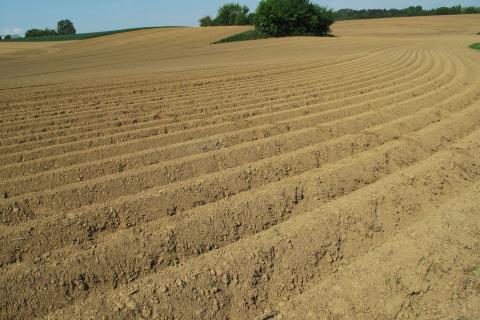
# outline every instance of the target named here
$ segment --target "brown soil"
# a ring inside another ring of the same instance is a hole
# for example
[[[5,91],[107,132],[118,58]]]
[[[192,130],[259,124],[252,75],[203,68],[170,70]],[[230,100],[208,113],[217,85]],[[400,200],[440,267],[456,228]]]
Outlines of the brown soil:
[[[480,54],[467,46],[475,41],[480,15],[337,22],[334,27],[335,38],[286,38],[213,45],[209,43],[246,28],[233,27],[144,30],[76,42],[52,43],[0,43],[0,319],[395,319],[478,319],[480,314]]]

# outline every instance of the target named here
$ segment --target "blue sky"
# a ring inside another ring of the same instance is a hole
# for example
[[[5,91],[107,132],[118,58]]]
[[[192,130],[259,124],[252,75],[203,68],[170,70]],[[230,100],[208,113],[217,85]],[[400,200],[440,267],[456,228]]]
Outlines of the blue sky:
[[[55,28],[57,21],[66,18],[73,21],[78,32],[91,32],[136,27],[168,25],[183,25],[196,26],[199,18],[207,14],[215,15],[217,8],[222,4],[232,0],[83,0],[79,1],[71,0],[7,0],[1,1],[0,12],[0,34],[21,34],[32,28]],[[426,8],[456,5],[480,5],[480,0],[447,0],[443,1],[429,0],[422,1],[408,0],[393,0],[389,1],[369,0],[360,1],[356,0],[318,0],[314,2],[337,9],[342,8],[402,8],[411,5],[421,5]],[[248,5],[253,11],[260,0],[234,0],[232,1]]]

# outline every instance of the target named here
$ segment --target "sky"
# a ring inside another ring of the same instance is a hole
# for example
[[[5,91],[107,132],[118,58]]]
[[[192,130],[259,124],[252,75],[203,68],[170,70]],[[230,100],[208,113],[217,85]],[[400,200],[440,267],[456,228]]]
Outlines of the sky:
[[[79,1],[71,0],[2,0],[0,7],[0,35],[13,34],[23,35],[26,30],[33,28],[55,28],[58,20],[69,19],[74,23],[78,33],[101,31],[139,27],[172,25],[179,26],[198,26],[198,19],[208,14],[214,16],[219,6],[227,2],[237,2],[249,6],[253,11],[260,0],[83,0]],[[426,8],[457,5],[470,6],[480,6],[480,0],[382,0],[314,0],[313,2],[335,9],[346,8],[360,9],[365,8],[403,8],[412,5],[421,5]]]

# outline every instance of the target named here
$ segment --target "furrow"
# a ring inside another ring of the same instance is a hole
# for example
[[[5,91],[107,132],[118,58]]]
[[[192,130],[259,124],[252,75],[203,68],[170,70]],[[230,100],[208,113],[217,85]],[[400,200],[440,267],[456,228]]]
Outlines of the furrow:
[[[236,121],[236,125],[242,126],[243,128],[277,121],[304,114],[315,112],[319,112],[337,107],[348,105],[350,103],[358,103],[359,100],[364,101],[380,96],[380,92],[388,90],[383,87],[375,91],[372,87],[372,92],[367,92],[358,96],[344,98],[340,100],[320,103],[311,105],[310,101],[306,101],[306,106],[297,108],[296,105],[286,104],[278,106],[265,115],[253,115],[249,118],[241,120],[243,116],[229,117],[221,116],[216,122],[224,122],[223,126],[221,125],[217,129],[230,131],[232,128],[232,123],[224,123],[230,121]],[[52,155],[52,150],[56,150],[56,153],[63,153],[72,148],[80,148],[78,143],[61,145],[45,148],[41,150],[8,155],[0,158],[0,163],[7,164],[32,160],[44,156]],[[134,131],[117,135],[117,139],[139,138],[139,135],[145,136],[154,135],[170,130],[176,126],[185,131],[196,127],[182,125],[173,125],[175,126],[155,128],[146,131],[141,129],[139,132]],[[386,84],[392,94],[397,92],[393,88],[394,84]],[[114,136],[103,138],[103,141],[107,142],[114,138]],[[428,73],[422,77],[430,79]],[[191,137],[190,131],[185,133],[189,137]],[[87,147],[93,147],[90,142]],[[212,129],[216,128],[204,128],[204,130]],[[435,69],[430,69],[431,72],[435,72]],[[403,87],[409,87],[405,83]],[[134,145],[139,145],[135,141]],[[93,157],[98,153],[96,152]]]
[[[173,87],[165,87],[166,94],[163,98],[176,98],[178,88],[188,93],[193,96],[202,95],[206,92],[213,95],[222,91],[234,89],[239,87],[231,83],[242,83],[246,86],[255,87],[259,83],[263,83],[266,78],[277,78],[293,75],[303,76],[303,72],[309,73],[315,68],[321,68],[327,71],[341,72],[345,69],[340,68],[343,64],[348,68],[359,65],[362,66],[365,62],[365,60],[378,59],[378,54],[385,58],[385,54],[381,50],[372,54],[361,56],[357,59],[344,61],[334,64],[319,65],[317,61],[304,66],[295,65],[280,73],[274,68],[269,68],[261,74],[256,69],[254,75],[250,70],[245,77],[231,76],[227,78],[222,74],[220,79],[214,82],[205,80],[194,83],[183,82],[179,85],[174,82]],[[152,92],[164,93],[158,90],[158,85],[172,85],[171,81],[152,84],[150,79],[148,82],[138,83],[127,82],[126,86],[113,85],[113,86],[99,88],[93,92],[96,96],[82,96],[80,102],[73,105],[71,99],[66,99],[63,95],[57,98],[64,99],[58,102],[72,106],[63,109],[64,111],[71,110],[78,112],[83,110],[78,107],[84,107],[83,100],[106,100],[106,98],[120,102],[127,102],[132,92],[131,87],[134,86],[143,87],[139,92],[143,95],[149,88],[153,87]],[[52,106],[52,97],[36,108],[29,107],[24,111],[27,115],[31,115],[31,112],[37,110],[41,112],[53,112],[52,116],[57,114],[59,105]],[[126,89],[119,100],[118,94],[112,93],[112,91],[122,89]],[[78,91],[73,91],[65,88],[64,90],[78,97]],[[10,111],[18,110],[19,106],[15,104],[14,109],[5,109],[5,111]],[[98,90],[103,93],[109,92],[108,96],[104,94],[98,95]],[[35,104],[41,103],[37,100]],[[203,89],[208,87],[208,91]],[[7,117],[4,121],[10,119]],[[54,89],[58,90],[58,86]],[[83,111],[89,111],[88,109]]]
[[[168,274],[161,277],[146,276],[125,289],[115,293],[116,297],[122,297],[125,290],[130,290],[132,285],[138,288],[138,293],[132,299],[136,301],[148,301],[151,306],[155,305],[161,313],[167,312],[172,316],[177,316],[185,309],[183,304],[205,305],[205,299],[210,299],[212,294],[226,303],[216,310],[216,318],[234,316],[231,312],[246,312],[245,317],[252,316],[267,306],[264,301],[274,301],[286,294],[303,290],[306,286],[307,281],[326,271],[322,268],[317,272],[319,263],[327,264],[327,252],[337,258],[336,254],[341,252],[343,258],[348,258],[346,253],[342,249],[349,244],[348,239],[340,239],[340,244],[334,235],[349,234],[345,232],[339,233],[337,228],[346,228],[354,226],[364,226],[364,237],[378,240],[376,233],[383,231],[381,222],[376,220],[370,214],[355,221],[348,220],[340,225],[331,223],[318,225],[318,221],[314,221],[315,229],[310,224],[306,229],[304,224],[294,218],[276,228],[265,231],[259,235],[240,240],[235,244],[228,246],[229,250],[225,255],[221,249],[204,255],[197,259],[188,260],[178,268],[169,268],[163,271]],[[456,140],[469,132],[472,128],[463,129],[453,120],[446,124],[441,122],[421,132],[388,144],[356,157],[342,161],[337,164],[323,168],[324,175],[310,175],[297,182],[302,185],[289,184],[295,191],[302,190],[302,195],[294,200],[298,202],[313,199],[322,202],[354,192],[357,188],[361,191],[365,186],[380,181],[381,186],[385,187],[385,181],[380,179],[390,176],[402,168],[409,167],[422,160],[429,159],[433,153],[437,153],[441,165],[450,164],[450,176],[449,181],[463,181],[463,185],[470,183],[480,177],[480,172],[478,167],[480,159],[449,149],[445,152],[440,151]],[[27,311],[33,313],[19,316],[38,316],[50,311],[66,306],[72,299],[85,297],[85,291],[91,290],[96,293],[95,298],[110,297],[104,290],[94,290],[98,283],[107,280],[109,284],[115,286],[115,277],[121,279],[120,268],[108,273],[112,276],[107,279],[94,273],[84,272],[90,269],[83,264],[82,268],[71,270],[64,268],[62,274],[56,275],[54,271],[49,278],[49,284],[50,290],[43,292],[37,289],[32,291],[42,296],[46,294],[55,298],[46,305],[41,303],[33,304]],[[225,230],[232,230],[231,227],[223,230],[220,225],[226,226],[227,221],[233,225],[238,225],[238,221],[229,220],[220,222],[213,229],[215,234],[209,234],[210,227],[218,221],[206,218],[203,223],[194,229],[188,228],[188,241],[182,241],[182,230],[171,226],[164,235],[158,249],[165,251],[169,254],[168,247],[174,246],[173,254],[182,256],[182,251],[191,252],[202,251],[203,246],[201,240],[197,247],[196,237],[201,239],[207,235],[219,242],[225,241]],[[310,251],[310,245],[307,252],[301,252],[305,257],[298,257],[299,251],[288,251],[289,260],[281,254],[292,244],[299,244],[292,241],[305,241],[306,237],[310,242],[312,236],[319,236],[318,230],[326,230],[316,244],[314,252]],[[178,295],[182,295],[187,299],[171,310],[172,304],[165,308],[163,303],[157,303],[151,299],[164,292],[157,292],[151,287],[157,287],[164,284],[169,288],[169,293],[164,299],[173,299]],[[223,276],[225,272],[217,270],[225,265],[218,266],[217,261],[223,261],[230,266],[236,265],[240,269],[230,269],[226,272],[235,272],[230,281],[216,282],[210,286],[205,278],[219,275]],[[278,288],[276,281],[285,282],[279,276],[285,272],[295,277],[293,290],[274,291],[271,287]],[[265,297],[271,295],[270,299],[260,299],[244,304],[234,300],[245,298],[249,297],[249,291],[239,290],[238,286],[247,286],[253,284],[256,294]],[[281,230],[286,225],[290,226],[288,235],[290,241],[275,242],[275,249],[263,251],[258,249],[273,246],[270,239],[276,232],[278,236],[285,235]],[[41,278],[35,277],[35,273],[28,270],[21,278],[28,279],[24,287],[32,287],[44,288]],[[128,266],[120,265],[118,261],[116,267],[120,267],[124,275],[131,276],[127,283],[143,274],[136,265],[131,271],[126,272]],[[12,278],[19,275],[10,269],[1,279],[6,297],[11,290],[8,286]],[[133,317],[141,308],[116,308],[115,313],[125,316]],[[453,186],[446,182],[442,185],[428,187],[437,190],[446,198],[445,189],[451,190]],[[277,197],[283,192],[271,186],[267,193],[268,197]],[[12,301],[7,306],[7,310],[18,310],[15,305],[23,301],[20,297],[18,302]],[[94,259],[74,259],[76,264],[95,263]],[[302,268],[293,273],[286,272],[293,265],[298,266],[304,263]],[[338,219],[338,214],[326,215],[324,209],[321,216],[327,219]],[[190,288],[210,290],[205,297]],[[146,257],[145,267],[149,265],[155,267],[155,262],[151,262],[150,257]],[[112,300],[102,301],[104,306],[112,307]],[[32,290],[28,290],[30,301],[36,301],[35,295],[31,295]],[[366,240],[363,245],[362,249],[369,248],[372,244]],[[462,165],[468,164],[468,170],[458,165],[460,158]],[[305,214],[300,217],[308,220],[313,215]],[[247,246],[251,254],[244,255],[244,250]],[[230,303],[238,309],[233,311],[228,307]],[[302,225],[303,232],[299,238],[299,225]],[[262,272],[266,272],[270,275],[265,278],[261,277]],[[463,123],[470,118],[458,117]],[[479,130],[472,135],[478,140]],[[259,265],[265,263],[264,259],[268,260],[264,266],[258,270]],[[317,252],[319,244],[325,250]],[[447,170],[441,170],[438,175],[445,174]],[[451,140],[445,144],[444,136]],[[112,271],[112,265],[107,263],[108,269]],[[52,260],[51,266],[59,265]],[[193,275],[199,267],[201,272]],[[180,278],[181,284],[177,286],[171,284],[177,284]],[[229,286],[231,281],[237,288]],[[93,256],[99,256],[94,249]],[[258,257],[261,261],[251,261]],[[213,285],[219,290],[211,290]],[[476,149],[480,148],[477,140]],[[206,240],[207,245],[213,240]],[[242,219],[244,214],[236,217]],[[90,310],[90,308],[83,308],[80,310]],[[56,289],[60,286],[64,291]],[[339,184],[342,180],[346,185]],[[328,232],[332,226],[337,226]],[[307,258],[311,263],[305,263]],[[82,276],[78,279],[79,271]],[[435,164],[435,157],[431,161]],[[215,271],[209,273],[210,268]],[[79,312],[83,312],[78,309],[73,309]],[[448,179],[448,173],[444,179]]]
[[[212,92],[218,89],[209,90],[209,94],[206,96],[210,95],[214,97],[218,97],[220,92],[224,92],[226,90],[232,94],[230,96],[237,98],[238,94],[242,92],[238,86],[235,86],[229,89],[220,90],[217,92]],[[196,96],[195,92],[187,91],[188,96],[184,96],[181,92],[172,92],[172,100],[176,101],[180,98],[186,100],[191,100],[191,98]],[[343,70],[334,70],[324,75],[326,76],[325,80],[331,78],[330,80],[337,78],[342,74]],[[282,76],[286,78],[282,80],[273,79],[270,83],[273,85],[272,86],[278,83],[283,84],[290,78],[295,75],[295,73],[291,75]],[[313,75],[318,74],[318,70],[314,70],[310,69],[305,70],[305,74],[301,74],[296,78],[302,78],[306,75]],[[87,115],[90,118],[94,116],[98,118],[99,114],[93,114],[92,115],[92,110],[82,110],[85,108],[81,108],[79,113]],[[260,87],[252,81],[253,82],[245,82],[249,86],[242,91],[250,92],[254,88]],[[118,103],[124,103],[128,105],[131,101],[131,94],[124,99],[116,99],[115,101]],[[146,96],[143,92],[145,90],[140,90],[142,97],[139,103],[144,102],[151,99]],[[59,115],[62,117],[64,116],[64,110],[62,109],[61,113],[52,116],[52,120],[56,120]],[[344,71],[347,75],[356,69],[351,70],[351,66],[346,65],[349,68]],[[108,110],[108,106],[101,109],[94,107],[93,111],[97,111],[104,112],[104,108]],[[169,101],[166,96],[161,95],[162,102],[167,102]],[[9,129],[10,131],[13,129],[6,125],[2,129],[6,130]],[[37,120],[34,124],[40,126],[43,124]],[[356,68],[361,69],[364,64],[362,63]],[[306,84],[297,80],[296,83],[305,85]],[[28,120],[23,124],[32,124]],[[94,106],[98,104],[99,101],[94,101]],[[207,97],[203,97],[199,100],[207,99]],[[264,80],[263,82],[258,82],[261,84],[265,84]],[[61,121],[69,121],[66,118]],[[373,60],[374,62],[378,63],[378,60]],[[385,59],[385,57],[383,57],[381,61]],[[132,109],[135,106],[131,106]],[[19,124],[23,123],[21,121]]]
[[[44,227],[32,232],[36,235],[31,235],[32,231],[27,224],[23,230],[19,230],[14,237],[26,240],[16,242],[14,247],[7,243],[3,246],[6,251],[2,256],[11,261],[19,260],[27,251],[38,252],[42,248],[47,249],[56,243],[61,245],[71,242],[76,243],[86,241],[96,233],[108,230],[114,230],[120,227],[140,224],[176,213],[197,206],[213,195],[212,201],[218,200],[227,195],[232,195],[239,192],[233,192],[234,180],[241,187],[240,192],[244,191],[257,186],[306,171],[322,164],[322,152],[317,150],[327,150],[328,143],[310,147],[304,151],[306,163],[301,164],[298,152],[282,156],[283,164],[275,159],[266,159],[254,165],[247,165],[230,171],[230,175],[226,176],[225,171],[203,180],[194,179],[177,186],[153,189],[143,193],[127,197],[119,201],[89,208],[64,216],[58,214],[50,218],[51,222],[46,222]],[[410,130],[418,130],[421,126],[438,120],[445,111],[452,112],[458,112],[470,104],[471,99],[479,99],[479,89],[466,93],[462,93],[466,100],[459,99],[454,94],[435,109],[427,109],[423,111],[415,104],[410,104],[409,108],[402,107],[395,109],[385,110],[383,114],[376,118],[367,117],[363,119],[358,117],[352,117],[349,122],[343,124],[345,130],[340,130],[341,123],[333,123],[323,127],[322,132],[330,132],[330,138],[344,134],[357,132],[363,129],[357,124],[362,123],[364,128],[400,117],[404,117],[379,127],[387,137],[398,138],[401,132],[406,132]],[[369,149],[376,144],[370,130],[366,134],[358,135],[359,142],[363,139],[370,139],[370,144],[362,146]],[[356,136],[348,136],[338,141],[344,142],[343,152],[354,152],[355,148],[347,143]],[[477,106],[468,109],[472,114],[471,120],[478,119]],[[58,236],[66,225],[70,230],[66,239]],[[52,233],[56,238],[44,238],[49,232],[56,229],[60,231]],[[275,162],[277,168],[273,173],[269,171]],[[210,189],[214,190],[221,189],[215,194],[207,193]],[[260,176],[260,180],[252,178],[256,175]],[[417,115],[409,114],[421,110]],[[41,230],[50,230],[46,232]]]
[[[457,196],[458,189],[453,191],[447,204],[422,211],[418,221],[400,231],[376,249],[341,267],[337,273],[328,275],[312,288],[277,309],[279,315],[274,319],[328,319],[337,318],[372,319],[392,319],[396,317],[423,319],[442,318],[474,318],[480,316],[479,293],[475,288],[479,282],[475,271],[478,267],[478,254],[480,247],[475,241],[480,233],[480,208],[477,199],[480,192],[480,184],[476,184]],[[384,302],[379,305],[375,299],[380,299]]]
[[[18,177],[0,184],[0,189],[8,196],[14,196],[20,194],[14,189],[21,190],[23,193],[51,188],[62,184],[66,181],[78,181],[126,170],[147,166],[155,163],[184,155],[202,152],[212,149],[218,149],[242,142],[250,141],[284,132],[288,129],[288,125],[277,128],[268,127],[264,128],[260,127],[254,128],[253,135],[251,131],[240,131],[234,134],[225,134],[220,138],[215,136],[199,144],[195,141],[187,144],[158,149],[158,151],[148,151],[141,153],[136,153],[133,155],[111,158],[99,164],[93,164],[72,168],[67,172],[60,170],[52,172],[48,175],[35,175],[28,178],[19,180]],[[307,139],[312,132],[305,132]],[[9,170],[12,175],[16,175],[14,171]],[[229,136],[234,136],[231,141]],[[245,139],[242,134],[247,135]],[[299,129],[298,124],[296,129]],[[46,182],[39,184],[42,181]]]
[[[184,121],[191,119],[196,119],[222,113],[228,110],[238,111],[252,109],[256,107],[260,104],[262,108],[273,105],[276,101],[299,99],[302,95],[305,97],[311,97],[315,91],[315,96],[319,96],[321,92],[324,92],[324,88],[314,91],[312,87],[318,79],[318,74],[311,79],[302,79],[303,83],[307,83],[310,89],[302,91],[295,87],[295,94],[278,92],[265,96],[261,96],[258,87],[254,98],[248,97],[241,100],[242,107],[237,107],[238,103],[228,103],[223,100],[221,104],[206,100],[204,104],[212,104],[215,106],[209,108],[214,111],[208,111],[208,108],[202,107],[195,109],[190,106],[180,109],[156,111],[157,107],[150,109],[146,108],[145,102],[138,108],[139,100],[130,108],[135,108],[137,114],[140,112],[144,113],[148,111],[151,115],[144,117],[133,117],[127,113],[130,117],[123,118],[119,118],[118,110],[114,115],[117,120],[109,122],[110,126],[117,126],[121,124],[121,128],[110,128],[109,131],[117,132],[133,128],[143,128],[157,125],[163,123]],[[26,145],[28,139],[37,139],[38,135],[15,137],[13,140],[23,142],[20,147],[32,149],[30,145],[42,144],[50,145],[53,141],[42,141]],[[377,78],[384,74],[394,78],[395,74],[387,69],[395,67],[389,66],[389,68],[376,67],[371,70],[382,69],[381,74],[377,71],[371,71]],[[327,85],[331,91],[335,91],[336,84]],[[285,87],[291,91],[294,85],[290,82]],[[359,76],[357,75],[356,79],[348,80],[354,84],[357,82]],[[90,133],[95,137],[101,134],[99,131]],[[397,66],[397,72],[407,71]],[[328,79],[322,79],[320,83],[328,83]],[[84,130],[85,126],[81,127],[74,127],[78,130]],[[53,134],[57,131],[48,131],[49,136]],[[6,139],[1,144],[7,144],[10,140]],[[8,148],[3,147],[4,152],[8,152]],[[95,121],[98,122],[99,118],[95,116]],[[273,84],[269,83],[269,91]],[[111,118],[111,116],[105,115],[105,118]],[[361,78],[365,77],[365,74],[361,74]],[[161,121],[153,121],[156,119],[161,119]],[[59,140],[64,140],[67,138],[63,137]],[[64,121],[62,121],[62,126],[65,126]],[[281,89],[275,88],[275,92]],[[127,125],[130,121],[133,125]],[[141,124],[134,124],[139,121]],[[364,78],[361,83],[365,83]],[[396,59],[392,56],[391,59]],[[41,129],[45,128],[42,125]],[[348,86],[345,90],[349,89]],[[91,124],[87,123],[87,126]],[[157,104],[157,102],[152,103]]]
[[[218,162],[226,163],[230,162],[224,159],[247,158],[247,161],[254,161],[270,155],[261,155],[276,150],[281,153],[289,150],[281,146],[282,141],[278,141],[272,149],[267,139],[264,147],[257,151],[253,149],[247,144],[236,149],[238,156],[226,153],[218,155],[218,159],[213,155],[204,157],[204,162],[195,157],[192,162],[176,162],[172,166],[168,164],[154,165],[147,169],[136,170],[90,181],[83,182],[59,189],[35,194],[27,194],[21,197],[11,197],[2,207],[2,220],[8,224],[10,220],[16,221],[16,215],[22,219],[47,214],[52,209],[65,211],[91,204],[96,202],[109,200],[161,184],[165,184],[202,174],[218,171],[223,167]],[[324,118],[323,122],[333,119],[328,113]],[[347,113],[340,112],[342,118],[352,115]],[[289,142],[294,145],[299,143],[296,139]],[[193,174],[188,172],[192,170],[199,170]],[[229,165],[235,166],[231,161]],[[272,153],[271,156],[279,153]]]

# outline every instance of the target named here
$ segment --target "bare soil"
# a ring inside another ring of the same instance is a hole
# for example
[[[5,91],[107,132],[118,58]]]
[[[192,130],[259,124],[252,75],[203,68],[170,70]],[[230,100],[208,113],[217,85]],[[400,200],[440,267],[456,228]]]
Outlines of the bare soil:
[[[335,38],[283,38],[214,45],[209,43],[249,28],[227,27],[143,30],[81,41],[54,43],[0,43],[0,319],[476,319],[480,317],[480,54],[467,46],[476,41],[480,15],[464,15],[339,22],[334,25]]]

